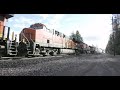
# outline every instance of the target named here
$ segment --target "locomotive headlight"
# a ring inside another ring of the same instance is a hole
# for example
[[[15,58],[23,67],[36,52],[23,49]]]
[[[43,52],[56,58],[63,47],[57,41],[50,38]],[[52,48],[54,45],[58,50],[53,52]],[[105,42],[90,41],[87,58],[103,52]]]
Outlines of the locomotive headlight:
[[[0,45],[0,48],[4,49],[5,47],[6,46]]]

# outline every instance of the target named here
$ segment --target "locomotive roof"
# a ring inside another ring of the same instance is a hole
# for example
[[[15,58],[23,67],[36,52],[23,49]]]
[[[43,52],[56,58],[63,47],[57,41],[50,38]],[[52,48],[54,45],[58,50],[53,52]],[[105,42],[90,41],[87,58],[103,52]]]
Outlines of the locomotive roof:
[[[22,30],[27,29],[35,30],[36,29],[30,28],[25,28]]]
[[[52,33],[53,31],[56,35],[63,36],[63,38],[66,37],[64,38],[69,39],[69,37],[63,33],[60,32],[54,29],[48,29],[46,25],[41,23],[35,23],[31,25],[29,26],[31,27],[25,28],[22,30],[26,29],[30,29],[33,30],[40,29],[39,26],[43,26],[48,30],[53,30]],[[82,44],[86,44],[87,43],[81,42]],[[41,29],[42,29],[42,28],[41,27]]]
[[[46,25],[41,23],[35,23],[31,25],[30,26],[29,28],[33,29],[30,27],[34,27],[43,26],[48,30],[51,30],[49,29],[48,29]],[[57,33],[61,34],[61,32],[58,31],[54,29],[50,29],[53,30]],[[66,35],[62,33],[64,35],[66,36]],[[35,29],[34,28],[34,30],[35,30]]]

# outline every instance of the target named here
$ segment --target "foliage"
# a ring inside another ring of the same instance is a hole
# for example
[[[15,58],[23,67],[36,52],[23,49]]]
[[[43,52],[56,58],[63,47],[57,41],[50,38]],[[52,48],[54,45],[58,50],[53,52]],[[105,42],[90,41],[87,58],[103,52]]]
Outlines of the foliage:
[[[78,30],[77,29],[76,33],[72,33],[70,37],[71,41],[72,39],[73,41],[78,43],[83,42],[83,39],[80,34]]]
[[[114,46],[115,48],[115,54],[120,55],[120,31],[116,31],[113,37],[113,33],[111,34],[107,45],[106,48],[106,53],[113,54],[114,52]]]

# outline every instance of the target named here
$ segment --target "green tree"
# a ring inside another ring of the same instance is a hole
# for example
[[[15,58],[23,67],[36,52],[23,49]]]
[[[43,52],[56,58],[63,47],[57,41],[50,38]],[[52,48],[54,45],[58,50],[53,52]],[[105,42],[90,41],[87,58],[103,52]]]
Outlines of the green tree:
[[[76,33],[72,33],[70,37],[71,41],[72,39],[73,41],[78,43],[83,42],[83,39],[80,34],[78,30],[77,29]]]
[[[113,54],[114,52],[114,46],[115,48],[115,54],[116,54],[120,55],[120,32],[118,31],[116,31],[114,35],[114,40],[113,37],[113,33],[111,34],[107,45],[106,48],[106,53]]]
[[[120,55],[120,29],[119,24],[120,26],[119,20],[120,22],[119,17],[115,17],[117,18],[112,18],[112,24],[113,28],[112,28],[114,31],[114,40],[113,37],[113,33],[111,34],[107,45],[106,48],[106,52],[110,54],[113,54],[114,50],[116,55],[117,54]]]
[[[114,43],[113,38],[113,34],[110,34],[110,37],[108,43],[106,47],[106,51],[105,49],[106,53],[113,54],[114,48]]]

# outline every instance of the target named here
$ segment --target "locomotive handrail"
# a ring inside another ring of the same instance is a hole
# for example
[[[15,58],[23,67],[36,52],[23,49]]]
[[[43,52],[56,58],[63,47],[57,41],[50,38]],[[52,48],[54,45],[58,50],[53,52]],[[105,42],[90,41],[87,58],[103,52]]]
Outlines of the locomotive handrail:
[[[31,38],[31,33],[30,35],[30,39],[34,44],[34,42]]]
[[[30,38],[33,43],[35,42]]]
[[[22,33],[22,34],[25,38],[27,40],[29,47],[30,45],[30,43],[26,36],[25,36],[23,32]]]

